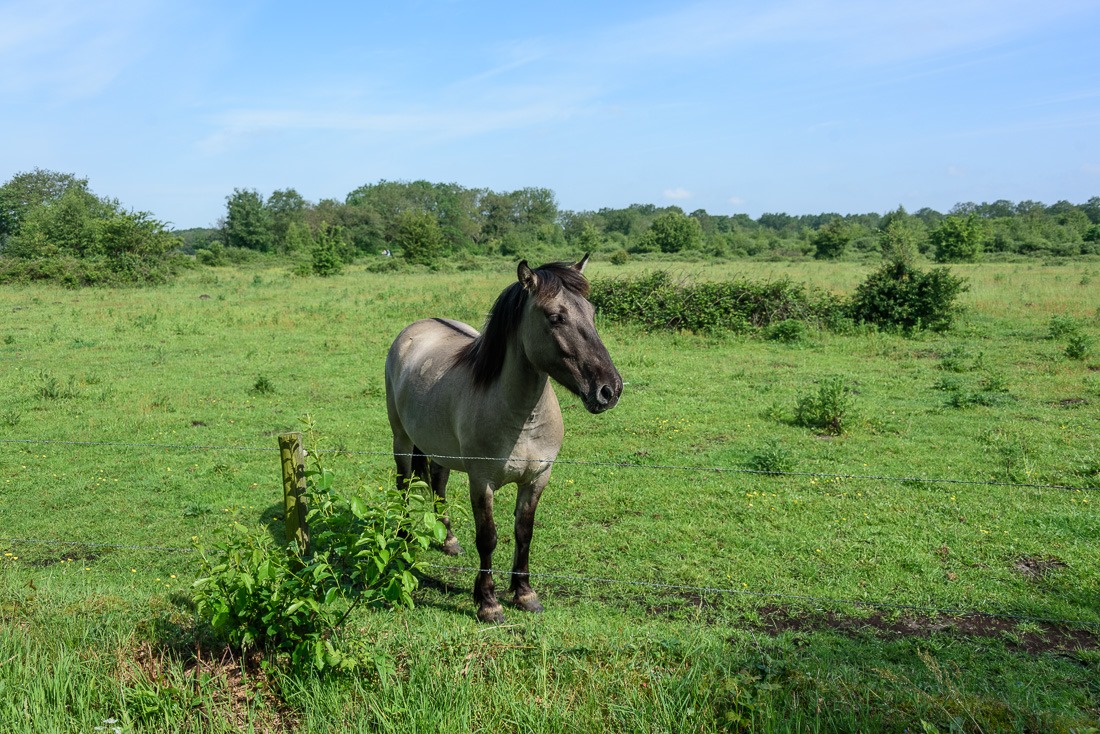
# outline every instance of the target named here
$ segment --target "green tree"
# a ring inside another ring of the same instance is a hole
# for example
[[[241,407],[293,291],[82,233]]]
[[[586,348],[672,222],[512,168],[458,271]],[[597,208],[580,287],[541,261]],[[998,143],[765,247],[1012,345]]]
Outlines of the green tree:
[[[310,207],[309,203],[293,188],[274,191],[264,204],[270,224],[274,249],[279,252],[287,252],[292,250],[288,245],[288,234],[291,227],[305,223],[307,211]]]
[[[270,212],[264,205],[264,199],[257,190],[247,190],[236,188],[231,196],[227,197],[227,212],[225,222],[226,243],[230,246],[263,252],[272,251],[274,244],[274,232]]]
[[[814,247],[814,258],[819,259],[837,259],[843,254],[853,236],[851,226],[844,220],[838,217],[822,225],[813,235],[811,241]]]
[[[325,224],[321,227],[311,253],[311,263],[313,273],[322,277],[326,277],[340,274],[343,269],[343,261],[340,255],[340,251],[345,245],[340,227]]]
[[[396,231],[393,241],[394,246],[401,251],[402,256],[410,263],[429,265],[433,265],[443,252],[444,244],[443,234],[436,219],[431,213],[421,210],[406,210],[397,216]]]
[[[32,171],[18,173],[0,188],[0,250],[7,239],[18,232],[26,215],[32,211],[57,200],[71,187],[87,192],[87,179],[77,178],[74,174],[57,172],[36,168]]]
[[[652,250],[657,249],[663,252],[672,253],[697,248],[702,240],[702,230],[698,220],[690,217],[677,208],[671,208],[664,213],[656,217],[650,227],[643,235],[640,243],[644,249]]]
[[[977,260],[983,249],[985,230],[982,220],[970,213],[965,217],[953,214],[948,216],[930,232],[929,238],[934,250],[934,256],[937,262],[972,262]]]
[[[902,261],[910,263],[914,262],[927,235],[924,225],[920,220],[909,215],[902,206],[893,212],[888,213],[883,219],[881,228],[878,234],[878,240],[880,251],[884,260],[889,261]]]

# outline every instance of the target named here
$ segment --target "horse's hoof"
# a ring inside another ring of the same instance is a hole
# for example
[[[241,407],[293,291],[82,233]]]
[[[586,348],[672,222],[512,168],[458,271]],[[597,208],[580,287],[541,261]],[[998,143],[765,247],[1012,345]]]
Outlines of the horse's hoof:
[[[458,556],[463,554],[464,550],[455,538],[451,537],[446,540],[442,545],[441,550],[446,556]]]
[[[477,617],[480,622],[494,624],[500,624],[504,622],[505,618],[502,606],[498,603],[492,606],[483,606],[478,609]]]
[[[519,609],[527,612],[540,613],[545,610],[539,601],[535,592],[531,591],[523,594],[516,594],[513,600],[513,604]]]

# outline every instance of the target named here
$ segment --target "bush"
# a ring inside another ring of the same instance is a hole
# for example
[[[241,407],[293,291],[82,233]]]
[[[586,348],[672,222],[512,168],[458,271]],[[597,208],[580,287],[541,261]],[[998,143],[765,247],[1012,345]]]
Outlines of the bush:
[[[804,322],[793,319],[787,319],[772,324],[765,329],[765,337],[770,340],[784,342],[782,343],[793,344],[802,341],[806,336],[807,332],[807,328]]]
[[[87,181],[68,174],[37,171],[30,174],[19,174],[0,188],[0,210],[3,226],[0,235],[0,283],[50,280],[72,287],[92,285],[156,284],[166,282],[176,271],[180,263],[173,252],[183,245],[181,240],[167,231],[165,224],[145,213],[124,210],[117,201],[97,196],[87,188]]]
[[[849,314],[854,321],[911,332],[927,328],[938,331],[947,330],[958,312],[957,297],[969,287],[965,280],[953,275],[946,268],[937,268],[925,273],[906,260],[899,259],[886,263],[867,278],[857,289],[848,305]]]
[[[767,282],[732,281],[704,283],[674,282],[668,271],[657,271],[643,276],[593,281],[590,299],[604,317],[621,322],[636,322],[649,329],[671,329],[707,333],[726,331],[742,332],[789,320],[795,320],[825,325],[835,323],[843,314],[840,299],[828,293],[786,280]],[[792,327],[783,327],[788,334]]]

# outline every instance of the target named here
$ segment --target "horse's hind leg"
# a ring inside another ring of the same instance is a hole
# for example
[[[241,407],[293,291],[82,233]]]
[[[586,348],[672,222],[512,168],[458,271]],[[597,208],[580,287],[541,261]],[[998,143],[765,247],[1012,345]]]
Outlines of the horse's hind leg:
[[[429,462],[430,484],[434,493],[440,502],[445,504],[446,498],[446,491],[450,470],[434,462]],[[453,533],[449,516],[445,512],[439,517],[446,529],[446,537],[442,545],[442,550],[446,555],[455,556],[462,554],[463,550]]]
[[[504,621],[503,610],[495,594],[495,587],[492,575],[492,557],[497,541],[496,529],[493,517],[493,500],[494,488],[489,483],[470,476],[471,501],[476,528],[476,542],[480,565],[474,588],[474,599],[478,606],[477,616],[480,621],[487,622],[500,623]]]
[[[541,493],[550,478],[548,471],[532,482],[519,485],[515,513],[515,546],[510,588],[513,593],[513,604],[524,611],[540,612],[544,609],[530,584],[529,571],[529,555],[535,512]]]
[[[398,490],[405,491],[409,482],[413,477],[413,456],[414,446],[411,439],[394,428],[393,437],[393,455],[397,470],[396,482]]]

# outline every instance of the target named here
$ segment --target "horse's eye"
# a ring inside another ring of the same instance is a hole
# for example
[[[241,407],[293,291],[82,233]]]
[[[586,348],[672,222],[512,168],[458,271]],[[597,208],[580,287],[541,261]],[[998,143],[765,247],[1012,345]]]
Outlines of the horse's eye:
[[[548,320],[551,325],[560,325],[565,323],[566,319],[565,315],[560,313],[554,313],[549,315]]]

